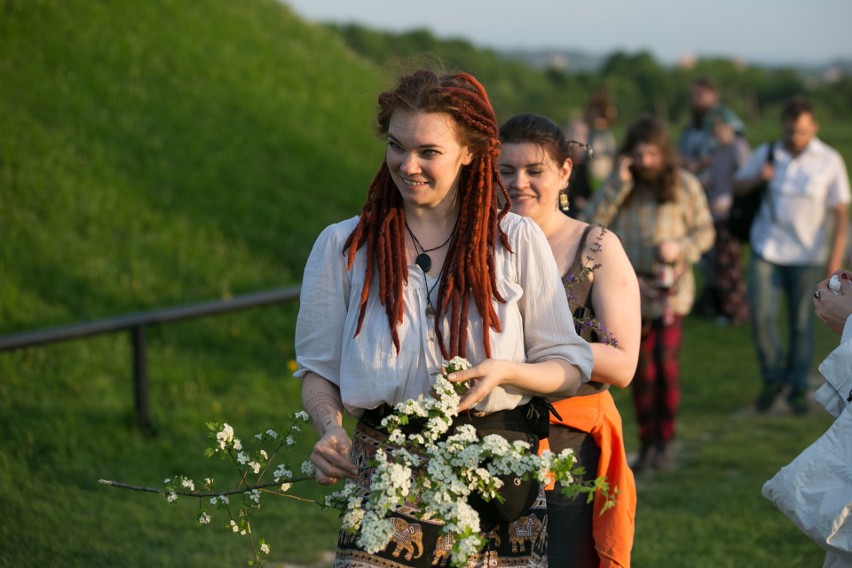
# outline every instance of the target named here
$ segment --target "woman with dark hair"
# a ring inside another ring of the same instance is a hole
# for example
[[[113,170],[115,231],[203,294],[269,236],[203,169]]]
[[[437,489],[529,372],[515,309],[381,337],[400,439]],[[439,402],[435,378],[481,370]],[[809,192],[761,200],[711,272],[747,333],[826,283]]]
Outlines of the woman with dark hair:
[[[695,282],[691,267],[713,243],[715,236],[712,219],[703,189],[695,176],[678,166],[678,156],[665,125],[652,117],[643,117],[632,123],[627,131],[616,168],[596,195],[588,210],[588,219],[606,225],[618,235],[638,276],[641,296],[642,334],[637,372],[632,382],[633,401],[639,425],[640,455],[633,465],[634,471],[652,468],[667,470],[673,467],[673,441],[680,396],[679,350],[682,343],[682,324],[684,316],[689,313],[695,296]]]
[[[360,215],[326,228],[316,242],[305,269],[296,334],[297,376],[303,377],[302,400],[320,437],[311,455],[319,484],[331,484],[345,476],[368,488],[370,459],[387,439],[377,426],[392,404],[429,395],[442,361],[460,355],[474,365],[455,376],[470,387],[459,402],[459,411],[470,410],[471,419],[522,412],[534,395],[571,396],[590,376],[592,352],[571,326],[569,310],[546,239],[533,221],[516,216],[498,204],[498,194],[506,198],[497,169],[499,146],[497,122],[484,88],[469,74],[442,75],[420,71],[402,78],[394,89],[379,95],[378,132],[387,139],[387,150]],[[418,519],[416,504],[393,512],[423,546],[402,557],[393,545],[373,556],[359,549],[352,536],[341,532],[335,566],[430,566],[440,561],[442,519]],[[509,531],[511,522],[500,523],[487,533],[485,550],[471,561],[476,565],[546,566],[546,510],[543,492],[524,514],[535,529],[520,547]],[[342,425],[344,410],[359,419],[352,439]]]
[[[570,447],[588,476],[604,478],[618,490],[616,506],[600,514],[605,500],[599,494],[591,504],[584,496],[566,497],[558,485],[547,492],[548,516],[549,565],[555,567],[629,567],[633,540],[636,497],[634,480],[626,459],[620,415],[608,390],[611,385],[623,388],[629,384],[636,368],[640,335],[640,299],[636,276],[620,242],[612,232],[568,217],[560,211],[559,202],[564,200],[572,167],[572,146],[556,123],[541,115],[524,114],[512,117],[499,129],[502,146],[500,172],[511,199],[513,211],[534,220],[544,232],[558,267],[570,306],[582,336],[590,342],[594,358],[591,383],[582,385],[574,397],[553,402],[560,418],[552,415],[548,446],[556,453]],[[602,325],[596,332],[587,326],[594,319]]]

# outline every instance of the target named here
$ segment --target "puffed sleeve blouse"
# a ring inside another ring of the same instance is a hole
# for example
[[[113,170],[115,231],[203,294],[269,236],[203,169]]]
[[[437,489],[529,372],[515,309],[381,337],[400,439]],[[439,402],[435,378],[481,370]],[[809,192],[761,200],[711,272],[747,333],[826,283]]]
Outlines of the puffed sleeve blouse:
[[[344,406],[356,418],[366,409],[428,395],[442,360],[431,317],[426,315],[427,290],[432,287],[432,304],[436,302],[438,285],[414,264],[408,265],[408,280],[403,286],[404,314],[398,329],[400,344],[399,353],[394,347],[386,314],[375,289],[371,290],[361,331],[355,335],[359,313],[358,304],[364,280],[365,248],[358,250],[352,269],[347,271],[347,256],[343,251],[344,243],[357,224],[357,217],[326,227],[317,239],[305,268],[296,329],[297,378],[311,371],[338,386]],[[498,242],[494,249],[497,288],[505,303],[494,302],[502,331],[490,330],[491,358],[533,363],[560,358],[579,368],[584,383],[589,380],[593,361],[589,345],[576,334],[556,264],[544,235],[533,220],[509,213],[501,222],[513,252],[508,251]],[[528,401],[530,397],[510,387],[500,386],[476,406],[476,410],[486,413],[513,408]],[[483,323],[474,305],[471,301],[466,358],[474,365],[486,359],[482,339]],[[449,338],[449,328],[445,320],[443,334]]]

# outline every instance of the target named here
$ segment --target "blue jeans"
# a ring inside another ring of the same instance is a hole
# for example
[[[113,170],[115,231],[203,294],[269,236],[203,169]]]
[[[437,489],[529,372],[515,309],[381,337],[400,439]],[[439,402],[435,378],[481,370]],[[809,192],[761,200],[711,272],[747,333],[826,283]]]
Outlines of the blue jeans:
[[[748,295],[751,307],[752,335],[758,358],[761,374],[765,383],[780,386],[789,384],[793,393],[804,392],[807,388],[807,379],[814,353],[814,339],[813,328],[814,316],[812,300],[814,287],[822,278],[824,271],[823,266],[805,265],[784,266],[771,263],[752,252],[749,267]],[[788,318],[788,347],[785,352],[782,342],[778,319],[779,300],[782,291],[785,295]]]

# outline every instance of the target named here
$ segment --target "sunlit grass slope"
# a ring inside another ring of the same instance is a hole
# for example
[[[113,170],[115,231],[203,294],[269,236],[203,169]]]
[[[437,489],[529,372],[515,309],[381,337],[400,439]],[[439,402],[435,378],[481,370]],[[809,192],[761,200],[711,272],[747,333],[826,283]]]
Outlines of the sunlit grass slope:
[[[328,221],[356,211],[375,165],[375,141],[370,129],[378,75],[348,56],[335,36],[299,22],[286,8],[270,1],[190,2],[159,0],[152,2],[4,2],[0,26],[0,111],[5,129],[0,144],[3,217],[2,236],[5,272],[1,288],[3,331],[163,303],[214,296],[297,281],[313,234]]]
[[[372,131],[375,96],[383,83],[377,70],[351,56],[331,32],[301,22],[285,6],[269,0],[0,1],[0,293],[0,334],[296,284],[313,240],[324,225],[357,213],[383,150]],[[112,336],[0,354],[0,552],[1,566],[240,566],[248,556],[244,544],[215,527],[197,528],[189,502],[170,511],[154,497],[97,486],[98,477],[158,486],[167,474],[204,472],[205,421],[229,421],[247,437],[263,428],[282,428],[285,414],[298,406],[298,389],[285,364],[292,355],[293,304],[149,330],[152,415],[159,435],[144,441],[133,428],[128,338]],[[276,505],[268,510],[272,559],[310,560],[327,546],[336,515],[305,506]]]

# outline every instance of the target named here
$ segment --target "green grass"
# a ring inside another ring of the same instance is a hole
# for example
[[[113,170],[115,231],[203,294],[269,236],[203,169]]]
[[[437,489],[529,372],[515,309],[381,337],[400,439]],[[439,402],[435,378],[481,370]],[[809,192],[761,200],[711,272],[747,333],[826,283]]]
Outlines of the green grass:
[[[111,314],[117,311],[216,296],[298,281],[311,239],[326,223],[357,212],[382,147],[369,129],[380,74],[352,59],[332,34],[303,24],[272,0],[192,3],[164,0],[156,2],[112,2],[107,5],[84,2],[3,2],[0,114],[9,133],[1,142],[3,241],[23,245],[3,248],[3,265],[24,265],[20,255],[27,255],[27,270],[7,272],[0,287],[3,329]],[[328,57],[310,57],[323,50]]]
[[[348,52],[332,31],[304,24],[274,0],[115,1],[0,0],[0,230],[0,335],[297,283],[313,240],[324,225],[357,213],[383,149],[371,132],[376,92],[386,83],[380,71]],[[147,439],[134,428],[129,337],[121,334],[0,353],[0,566],[137,567],[240,566],[250,557],[244,540],[224,533],[221,515],[210,528],[195,525],[196,504],[186,499],[169,506],[157,497],[100,486],[101,478],[156,487],[173,474],[224,476],[223,463],[204,459],[207,421],[231,422],[241,436],[286,425],[287,414],[299,408],[299,383],[290,377],[295,303],[155,328],[148,330],[151,415],[157,434]],[[634,566],[718,566],[817,565],[821,553],[760,496],[761,483],[821,433],[831,420],[818,410],[808,417],[751,417],[742,412],[758,392],[759,381],[747,329],[718,329],[705,322],[688,320],[683,358],[683,400],[678,471],[641,480]],[[313,563],[335,545],[337,515],[311,506],[280,500],[266,502],[255,522],[272,547],[271,563]],[[635,450],[635,428],[628,392],[615,393],[626,424],[628,449]],[[836,338],[819,331],[817,361],[828,352]],[[297,461],[307,456],[311,435],[296,448]],[[823,125],[828,135],[833,129],[849,141],[847,127]],[[302,489],[315,498],[320,490],[311,484]]]
[[[751,409],[761,385],[748,327],[720,328],[705,320],[690,318],[686,322],[682,355],[682,397],[677,440],[677,469],[672,472],[640,477],[636,537],[633,560],[635,566],[682,566],[723,567],[802,566],[821,565],[821,550],[800,533],[760,493],[763,483],[822,433],[831,422],[831,417],[817,406],[806,417],[792,417],[779,401],[780,412],[757,416]],[[637,449],[636,425],[628,391],[618,391],[616,398],[625,426],[628,451]],[[821,327],[817,335],[816,364],[833,348],[837,339]]]
[[[383,148],[371,131],[376,93],[384,82],[380,72],[350,55],[333,33],[304,24],[274,0],[204,1],[22,2],[0,0],[0,116],[6,133],[0,145],[0,334],[298,283],[313,240],[324,225],[357,213]],[[293,352],[294,304],[148,330],[153,439],[143,439],[133,425],[129,338],[119,335],[0,354],[0,496],[5,514],[0,524],[0,566],[238,566],[248,558],[245,544],[218,531],[194,526],[194,508],[180,502],[171,511],[151,496],[119,492],[96,484],[99,477],[155,486],[176,472],[197,476],[211,467],[203,456],[206,421],[230,421],[246,436],[267,428],[282,428],[287,414],[298,406],[298,383],[285,370]],[[334,513],[283,503],[260,513],[269,528],[274,560],[311,561],[325,549],[337,523]]]

